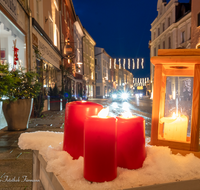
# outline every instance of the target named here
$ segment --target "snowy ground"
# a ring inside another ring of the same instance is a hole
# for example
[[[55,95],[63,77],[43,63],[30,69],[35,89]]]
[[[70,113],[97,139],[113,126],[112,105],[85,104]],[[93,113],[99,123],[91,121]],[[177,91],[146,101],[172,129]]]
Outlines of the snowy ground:
[[[116,179],[110,182],[98,183],[92,183],[85,180],[83,176],[83,157],[81,157],[77,160],[72,160],[72,158],[66,151],[62,151],[63,133],[55,132],[43,132],[39,131],[41,132],[25,133],[21,134],[18,144],[21,149],[26,149],[39,150],[39,153],[44,156],[47,161],[47,166],[46,170],[49,172],[53,172],[58,175],[65,180],[71,189],[87,190],[120,189],[142,186],[165,183],[195,179],[200,179],[200,160],[192,154],[186,156],[176,155],[171,154],[170,149],[165,147],[146,146],[147,156],[142,168],[135,170],[131,170],[120,168],[118,166],[118,175]]]

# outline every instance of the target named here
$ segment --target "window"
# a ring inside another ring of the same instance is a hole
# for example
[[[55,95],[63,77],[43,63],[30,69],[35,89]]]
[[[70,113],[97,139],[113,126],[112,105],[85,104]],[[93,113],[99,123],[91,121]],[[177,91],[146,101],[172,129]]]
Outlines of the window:
[[[200,25],[200,13],[198,13],[197,23],[197,27],[199,27]]]
[[[160,34],[160,28],[158,28],[158,37]]]
[[[165,41],[163,41],[163,49],[165,49]]]
[[[95,59],[95,65],[97,65],[97,59]]]
[[[66,22],[66,5],[64,3],[64,19]]]
[[[54,3],[57,10],[58,12],[58,0],[54,0]]]
[[[156,32],[154,32],[154,39],[156,39]]]
[[[100,95],[100,86],[96,86],[96,95]]]
[[[49,13],[49,36],[52,41],[53,39],[53,21]]]
[[[39,0],[36,0],[36,15],[37,21],[39,24]]]
[[[170,36],[168,40],[169,42],[169,50],[171,47],[171,38]]]
[[[169,16],[168,18],[168,28],[170,26],[171,22],[171,20]]]
[[[98,79],[98,75],[96,71],[95,73],[95,77],[96,81]]]
[[[163,23],[163,33],[165,30],[165,23]]]
[[[160,49],[160,45],[158,45],[158,49]]]
[[[184,43],[185,41],[185,32],[184,30],[181,34],[181,43]]]

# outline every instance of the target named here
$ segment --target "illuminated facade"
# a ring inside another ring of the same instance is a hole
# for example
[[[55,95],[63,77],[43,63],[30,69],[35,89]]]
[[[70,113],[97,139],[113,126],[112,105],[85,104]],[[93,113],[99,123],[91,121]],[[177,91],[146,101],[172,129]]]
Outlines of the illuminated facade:
[[[149,44],[150,50],[150,57],[155,56],[157,55],[158,49],[174,49],[181,48],[181,49],[185,48],[189,49],[190,48],[191,36],[191,4],[189,3],[180,3],[176,0],[172,0],[167,4],[166,0],[158,0],[157,7],[158,15],[152,23],[151,26],[151,40]],[[151,64],[150,69],[151,74],[150,78],[151,90],[151,98],[153,98],[153,90],[154,72],[154,68],[153,64]]]
[[[191,48],[193,49],[197,48],[198,50],[200,47],[200,11],[199,0],[192,0],[192,6],[191,8],[192,12],[191,10],[192,15],[191,22]]]
[[[43,77],[41,82],[43,83],[44,94],[47,95],[50,90],[50,88],[54,88],[56,83],[59,90],[62,88],[61,81],[61,74],[60,69],[62,54],[61,55],[60,36],[60,0],[52,0],[50,1],[46,0],[34,1],[30,1],[30,8],[32,16],[32,27],[30,28],[32,49],[31,56],[31,69],[36,69],[38,73],[41,72],[41,67],[43,71]],[[47,100],[45,99],[43,112],[48,109]]]
[[[94,48],[96,44],[96,43],[92,37],[90,35],[84,27],[84,32],[85,36],[83,38],[83,54],[84,70],[84,74],[83,76],[86,83],[86,96],[89,97],[96,97],[96,91],[95,74],[95,63]]]

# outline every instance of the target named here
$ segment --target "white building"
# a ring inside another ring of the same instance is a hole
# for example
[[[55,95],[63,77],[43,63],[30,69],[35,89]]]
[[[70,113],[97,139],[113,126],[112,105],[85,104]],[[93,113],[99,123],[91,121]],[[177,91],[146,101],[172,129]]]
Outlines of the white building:
[[[112,90],[112,87],[110,83],[109,82],[110,75],[109,66],[111,57],[109,56],[103,48],[95,47],[95,69],[96,77],[95,75],[96,81],[96,97],[99,98],[103,98],[107,97]]]
[[[158,16],[154,20],[151,25],[151,40],[149,46],[150,44],[150,57],[155,56],[157,55],[158,49],[165,49],[190,48],[191,36],[191,3],[179,3],[178,0],[172,0],[167,4],[166,0],[158,0],[157,5]],[[154,67],[152,63],[150,68],[151,74],[150,80],[151,86],[151,98],[153,98],[153,89],[154,71]]]

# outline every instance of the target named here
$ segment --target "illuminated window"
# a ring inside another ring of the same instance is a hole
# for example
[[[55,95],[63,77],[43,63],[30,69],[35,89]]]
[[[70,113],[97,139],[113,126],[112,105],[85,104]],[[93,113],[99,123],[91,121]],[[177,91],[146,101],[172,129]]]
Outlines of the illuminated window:
[[[37,21],[39,24],[39,0],[36,0],[36,17],[37,15],[36,19],[37,17]]]
[[[58,12],[58,0],[54,0],[54,3],[57,10]]]
[[[50,12],[49,15],[49,36],[52,41],[53,39],[53,21],[50,15]]]

